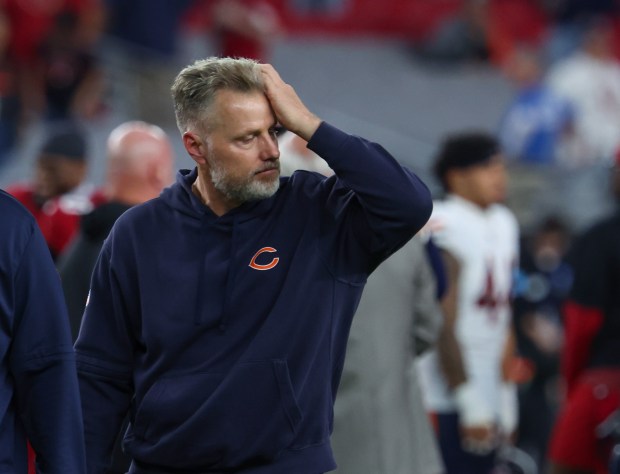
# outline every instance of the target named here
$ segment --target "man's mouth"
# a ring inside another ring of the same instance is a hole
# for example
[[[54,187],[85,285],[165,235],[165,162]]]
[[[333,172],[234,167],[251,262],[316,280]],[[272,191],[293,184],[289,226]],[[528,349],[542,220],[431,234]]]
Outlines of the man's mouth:
[[[265,173],[270,174],[273,172],[278,172],[279,170],[280,169],[276,166],[272,166],[272,167],[265,168],[260,170],[255,173],[256,175],[267,174]]]

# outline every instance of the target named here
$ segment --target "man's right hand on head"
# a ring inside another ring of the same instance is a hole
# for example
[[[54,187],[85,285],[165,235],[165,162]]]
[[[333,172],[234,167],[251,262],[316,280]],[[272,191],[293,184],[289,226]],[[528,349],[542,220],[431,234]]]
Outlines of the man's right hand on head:
[[[319,126],[321,121],[318,117],[308,110],[299,97],[292,86],[284,82],[276,70],[269,63],[260,65],[263,75],[265,86],[265,93],[278,120],[281,125],[307,141],[309,141],[312,136]]]

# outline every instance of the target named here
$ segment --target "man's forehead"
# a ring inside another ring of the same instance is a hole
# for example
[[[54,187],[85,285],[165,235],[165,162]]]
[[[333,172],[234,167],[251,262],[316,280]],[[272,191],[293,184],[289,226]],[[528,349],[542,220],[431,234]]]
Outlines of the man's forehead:
[[[237,128],[252,128],[259,125],[264,127],[264,122],[267,120],[270,126],[275,123],[275,115],[266,97],[263,92],[245,93],[231,91],[231,93],[224,93],[216,97],[216,100],[209,116],[209,120],[211,128],[216,128],[220,125]],[[230,121],[226,119],[235,119]]]

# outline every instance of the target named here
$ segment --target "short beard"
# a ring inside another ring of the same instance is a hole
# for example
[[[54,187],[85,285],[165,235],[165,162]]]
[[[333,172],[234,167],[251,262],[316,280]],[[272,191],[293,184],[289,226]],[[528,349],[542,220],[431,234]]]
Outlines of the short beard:
[[[252,173],[242,180],[236,181],[232,179],[222,166],[218,163],[216,159],[208,159],[210,178],[215,188],[220,192],[229,200],[233,202],[240,203],[265,199],[274,195],[279,188],[280,181],[278,176],[273,181],[267,182],[263,182],[257,179],[254,173]],[[277,161],[278,172],[280,167]]]

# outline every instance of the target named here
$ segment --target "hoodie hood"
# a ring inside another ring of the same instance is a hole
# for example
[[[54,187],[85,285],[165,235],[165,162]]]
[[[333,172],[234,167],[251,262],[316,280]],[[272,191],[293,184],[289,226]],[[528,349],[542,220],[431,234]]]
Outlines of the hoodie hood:
[[[274,204],[276,195],[281,192],[283,187],[289,178],[280,178],[280,188],[274,195],[268,198],[260,200],[247,202],[231,210],[222,216],[218,216],[195,195],[192,191],[192,185],[198,177],[197,168],[192,170],[183,169],[178,172],[176,178],[176,182],[162,192],[161,197],[164,202],[174,209],[186,215],[197,219],[206,220],[207,222],[220,223],[236,221],[243,221],[259,216],[268,212]]]

